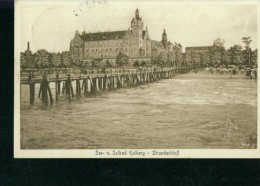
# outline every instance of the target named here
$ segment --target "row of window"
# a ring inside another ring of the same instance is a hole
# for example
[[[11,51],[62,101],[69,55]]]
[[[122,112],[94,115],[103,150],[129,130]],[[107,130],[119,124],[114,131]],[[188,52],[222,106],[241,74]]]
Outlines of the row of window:
[[[85,44],[92,46],[97,46],[106,45],[117,44],[121,44],[122,46],[123,42],[122,40],[118,41],[114,40],[108,40],[106,41],[102,41],[88,42]],[[128,41],[125,43],[128,44]]]
[[[116,53],[112,53],[102,54],[103,53],[96,54],[91,56],[93,56],[98,57],[96,56],[101,57],[114,57],[118,55],[118,52],[114,52]],[[90,57],[86,52],[85,58],[86,57]]]
[[[123,47],[119,48],[95,48],[87,49],[84,51],[89,52],[97,52],[102,51],[100,52],[107,51],[119,51],[126,50],[126,51],[129,49],[125,48],[121,48]]]

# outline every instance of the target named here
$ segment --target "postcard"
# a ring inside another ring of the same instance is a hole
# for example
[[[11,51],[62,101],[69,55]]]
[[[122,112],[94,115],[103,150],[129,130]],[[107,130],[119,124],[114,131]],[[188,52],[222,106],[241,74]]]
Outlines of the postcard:
[[[15,37],[14,148],[14,158],[191,158],[260,158],[259,144],[258,91],[259,2],[255,1],[132,1],[96,0],[60,1],[16,0],[15,5]]]

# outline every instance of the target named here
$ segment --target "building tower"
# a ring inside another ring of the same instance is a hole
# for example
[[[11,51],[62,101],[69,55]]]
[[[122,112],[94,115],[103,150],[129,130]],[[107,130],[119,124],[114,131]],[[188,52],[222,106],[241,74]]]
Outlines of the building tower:
[[[130,45],[131,45],[130,52],[130,57],[139,57],[141,54],[143,49],[141,47],[142,43],[142,39],[143,23],[142,19],[139,15],[139,11],[137,8],[135,12],[135,16],[132,20],[131,23],[131,28]]]
[[[167,42],[167,35],[165,29],[164,30],[164,31],[162,35],[162,41],[161,41],[165,48],[166,48]]]
[[[137,8],[135,12],[135,17],[132,19],[131,24],[131,28],[134,29],[139,29],[143,30],[143,23],[141,17],[139,15],[139,11]]]

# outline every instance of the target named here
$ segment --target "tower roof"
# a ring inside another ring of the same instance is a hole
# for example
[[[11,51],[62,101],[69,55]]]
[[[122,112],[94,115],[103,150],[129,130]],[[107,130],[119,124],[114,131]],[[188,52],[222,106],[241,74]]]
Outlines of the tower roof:
[[[163,35],[167,35],[165,30],[164,28]]]
[[[141,20],[140,16],[139,15],[139,11],[138,7],[135,11],[135,17],[137,20]]]

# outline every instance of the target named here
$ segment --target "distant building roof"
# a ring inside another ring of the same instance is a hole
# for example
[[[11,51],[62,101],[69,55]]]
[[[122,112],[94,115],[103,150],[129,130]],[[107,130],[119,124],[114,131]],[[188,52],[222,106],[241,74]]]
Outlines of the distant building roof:
[[[155,45],[157,47],[165,49],[165,48],[161,42],[159,41],[151,40],[151,43]]]
[[[127,32],[128,31],[112,31],[110,32],[102,32],[92,33],[88,33],[80,35],[81,38],[85,41],[93,41],[108,40],[123,39],[123,38]]]

